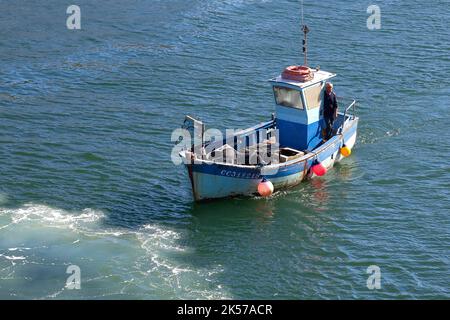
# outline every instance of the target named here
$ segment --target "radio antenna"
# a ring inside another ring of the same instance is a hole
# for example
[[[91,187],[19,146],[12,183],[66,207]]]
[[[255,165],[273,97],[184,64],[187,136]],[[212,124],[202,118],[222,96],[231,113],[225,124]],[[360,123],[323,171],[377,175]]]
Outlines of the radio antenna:
[[[308,27],[304,22],[304,15],[303,0],[301,2],[301,10],[302,16],[301,21],[302,19],[302,25],[301,29],[304,35],[303,42],[304,64],[304,66],[308,66],[307,55],[307,33],[310,31]]]
[[[305,1],[301,0],[301,17],[302,25],[304,25],[304,9],[303,4],[304,6],[304,2]]]

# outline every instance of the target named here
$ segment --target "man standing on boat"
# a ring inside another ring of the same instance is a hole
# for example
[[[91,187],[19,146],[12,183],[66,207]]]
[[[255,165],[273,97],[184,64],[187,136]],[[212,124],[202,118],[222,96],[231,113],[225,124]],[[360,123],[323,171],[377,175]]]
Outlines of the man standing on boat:
[[[327,81],[326,86],[326,90],[324,96],[324,118],[326,126],[324,139],[327,140],[331,138],[333,134],[333,124],[337,117],[338,107],[336,94],[333,91],[333,84]]]

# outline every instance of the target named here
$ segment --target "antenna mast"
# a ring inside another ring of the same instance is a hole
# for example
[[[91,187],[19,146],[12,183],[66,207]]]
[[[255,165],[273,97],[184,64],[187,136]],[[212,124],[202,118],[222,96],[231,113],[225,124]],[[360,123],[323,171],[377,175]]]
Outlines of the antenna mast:
[[[301,29],[304,34],[303,43],[304,62],[305,67],[306,66],[308,65],[307,56],[307,33],[310,31],[307,25],[305,24],[304,23],[304,13],[303,4],[303,0],[301,1],[302,19],[302,25]]]

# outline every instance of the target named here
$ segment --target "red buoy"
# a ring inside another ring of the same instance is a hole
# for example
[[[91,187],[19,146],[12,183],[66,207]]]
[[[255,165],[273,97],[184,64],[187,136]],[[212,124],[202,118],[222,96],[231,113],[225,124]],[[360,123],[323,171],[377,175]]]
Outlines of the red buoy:
[[[273,183],[267,180],[263,179],[258,185],[258,193],[263,197],[268,197],[273,194],[274,188]]]
[[[322,176],[326,174],[327,172],[327,170],[323,164],[317,161],[312,167],[312,171],[318,176]]]

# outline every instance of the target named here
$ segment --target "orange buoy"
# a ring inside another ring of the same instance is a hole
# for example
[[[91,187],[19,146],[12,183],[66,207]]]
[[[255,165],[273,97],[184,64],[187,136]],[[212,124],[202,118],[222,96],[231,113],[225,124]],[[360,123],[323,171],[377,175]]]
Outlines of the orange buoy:
[[[322,176],[326,174],[327,172],[327,170],[323,164],[316,160],[316,162],[312,167],[312,171],[318,176]]]
[[[347,146],[344,144],[342,148],[340,148],[340,153],[343,155],[341,156],[347,157],[351,155],[351,149]]]
[[[288,66],[282,73],[281,75],[283,79],[292,80],[301,82],[305,82],[313,79],[313,75],[312,71],[309,67],[305,66]]]
[[[274,188],[273,183],[269,181],[264,178],[263,179],[258,185],[258,193],[263,197],[268,197],[273,194]]]

